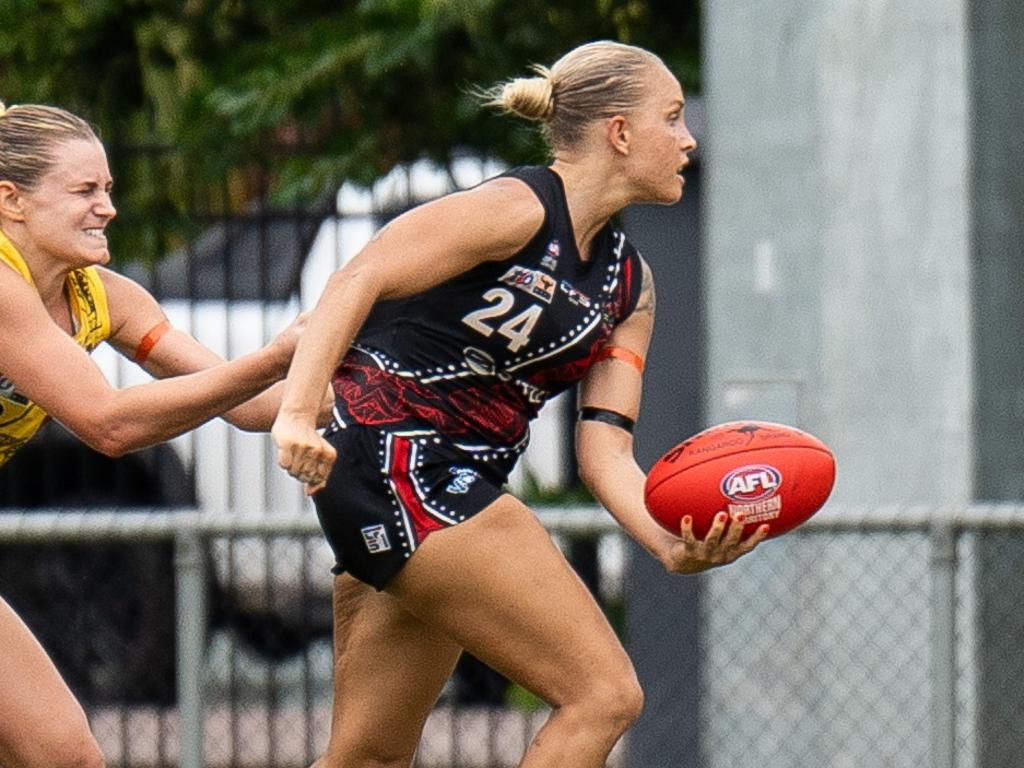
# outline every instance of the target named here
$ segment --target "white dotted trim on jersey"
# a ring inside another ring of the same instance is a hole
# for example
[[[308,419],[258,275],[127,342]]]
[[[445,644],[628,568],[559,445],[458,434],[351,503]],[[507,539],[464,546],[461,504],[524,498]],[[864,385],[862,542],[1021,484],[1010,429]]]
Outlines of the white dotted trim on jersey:
[[[580,323],[571,331],[560,338],[558,342],[553,342],[538,350],[534,354],[514,359],[511,364],[506,367],[506,371],[514,371],[527,365],[552,357],[577,344],[584,338],[601,322],[602,312],[594,307],[589,313],[586,324]],[[608,281],[602,288],[602,297],[610,297],[619,282],[619,274],[622,262],[621,257],[625,242],[625,235],[615,230],[614,235],[618,241],[613,248],[613,261],[608,267]]]
[[[387,434],[414,439],[420,445],[426,445],[429,441],[439,445],[443,442],[468,453],[483,454],[475,458],[484,461],[496,461],[510,455],[520,455],[529,444],[530,434],[529,430],[514,444],[510,446],[476,445],[457,442],[449,438],[442,438],[435,429],[405,429],[403,430],[387,430]],[[354,344],[353,348],[369,356],[379,368],[393,374],[410,377],[414,374],[401,370],[398,364],[379,351]],[[345,426],[340,414],[335,406],[334,415],[341,428]]]
[[[370,356],[381,370],[405,378],[412,378],[424,384],[482,375],[479,371],[470,370],[465,360],[458,365],[450,364],[445,367],[414,371],[404,370],[399,363],[379,350],[369,348],[354,343],[352,347]],[[577,344],[593,330],[602,320],[602,312],[595,308],[590,311],[585,322],[579,324],[556,342],[552,342],[529,355],[515,358],[500,372],[505,373],[517,370],[527,365],[550,358]],[[614,259],[608,267],[608,281],[602,288],[602,297],[609,297],[618,285],[622,262],[621,256],[625,243],[625,235],[617,230],[614,235],[618,241],[613,248]],[[520,387],[537,388],[520,380],[515,381]],[[497,377],[500,373],[496,370],[491,376]]]
[[[453,364],[447,366],[447,373],[445,367],[423,371],[411,371],[403,369],[400,363],[378,349],[369,348],[359,344],[353,344],[351,348],[370,356],[379,368],[387,373],[404,378],[410,378],[425,384],[443,380],[449,380],[480,375],[469,369],[464,362],[457,366]]]
[[[369,356],[379,368],[387,373],[401,377],[414,379],[421,383],[426,384],[442,380],[451,380],[473,376],[479,377],[487,375],[497,379],[504,371],[486,374],[468,369],[467,364],[463,362],[461,366],[467,370],[452,373],[428,377],[421,376],[422,372],[404,370],[399,363],[382,351],[353,343],[352,348]],[[539,392],[546,398],[548,393],[544,390],[521,379],[509,377],[508,381],[523,390],[534,390]],[[406,433],[396,431],[396,434],[433,434],[433,431],[411,431]],[[456,368],[453,364],[449,368]]]

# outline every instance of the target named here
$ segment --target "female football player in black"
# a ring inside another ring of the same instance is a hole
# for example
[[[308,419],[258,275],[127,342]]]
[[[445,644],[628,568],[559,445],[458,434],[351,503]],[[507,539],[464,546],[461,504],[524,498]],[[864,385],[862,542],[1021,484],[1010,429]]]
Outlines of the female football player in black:
[[[463,648],[540,697],[553,711],[526,751],[521,767],[598,768],[641,709],[642,695],[630,661],[596,603],[530,510],[501,487],[527,441],[529,421],[548,398],[580,382],[577,453],[583,480],[621,525],[671,572],[692,573],[732,561],[753,548],[768,531],[765,525],[745,541],[723,512],[704,541],[696,540],[685,517],[678,538],[658,527],[643,507],[644,474],[633,457],[631,429],[639,409],[642,369],[652,327],[655,295],[649,268],[609,218],[630,203],[675,203],[683,194],[683,171],[696,144],[685,125],[682,88],[660,59],[643,49],[602,41],[577,48],[532,78],[516,79],[493,90],[491,103],[521,116],[543,121],[554,159],[550,167],[517,168],[478,186],[417,207],[389,224],[355,258],[331,277],[296,350],[273,431],[281,466],[311,487],[323,529],[337,556],[335,591],[335,697],[331,738],[319,767],[409,766],[426,718]],[[331,379],[336,393],[335,420],[322,437],[314,430],[319,394]]]

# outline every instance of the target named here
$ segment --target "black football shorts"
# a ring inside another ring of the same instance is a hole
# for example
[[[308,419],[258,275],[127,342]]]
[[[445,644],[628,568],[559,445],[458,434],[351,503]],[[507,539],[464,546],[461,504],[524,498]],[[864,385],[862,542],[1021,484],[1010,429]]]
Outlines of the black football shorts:
[[[485,459],[468,454],[436,435],[403,436],[361,425],[350,425],[324,434],[338,454],[325,488],[313,496],[322,529],[336,556],[335,574],[345,572],[381,590],[430,534],[462,522],[484,509],[502,495],[503,474],[490,468]]]

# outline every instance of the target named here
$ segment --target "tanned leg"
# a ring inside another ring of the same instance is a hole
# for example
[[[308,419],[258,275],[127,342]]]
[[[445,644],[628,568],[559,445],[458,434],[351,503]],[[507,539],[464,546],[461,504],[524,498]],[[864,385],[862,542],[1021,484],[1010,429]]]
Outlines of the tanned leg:
[[[27,627],[4,600],[0,597],[0,766],[7,768],[103,768],[105,761],[91,732],[84,712],[45,651]]]

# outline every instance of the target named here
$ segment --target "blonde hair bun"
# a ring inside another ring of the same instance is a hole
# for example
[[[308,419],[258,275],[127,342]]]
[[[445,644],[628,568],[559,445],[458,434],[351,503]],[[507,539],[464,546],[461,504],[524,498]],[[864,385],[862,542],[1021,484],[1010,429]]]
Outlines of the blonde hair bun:
[[[545,67],[538,65],[532,68],[538,74],[533,77],[513,79],[503,84],[494,95],[491,103],[521,117],[532,120],[545,121],[550,118],[554,110],[554,101],[553,97],[554,87],[550,71]]]

